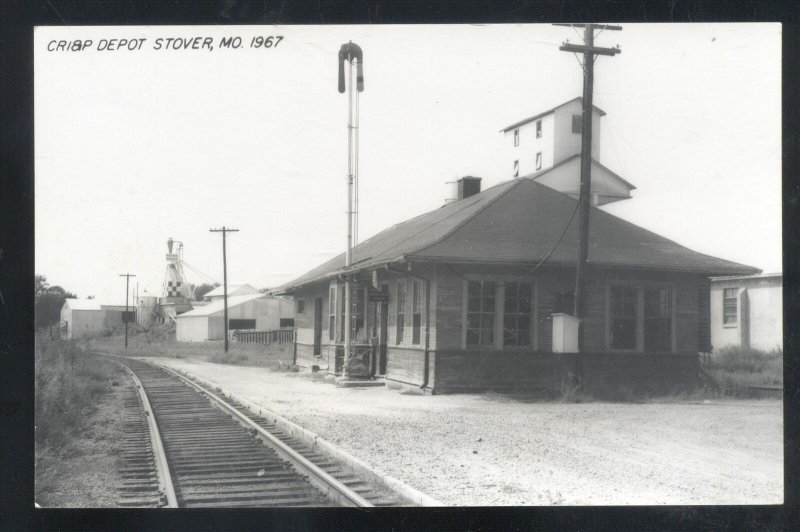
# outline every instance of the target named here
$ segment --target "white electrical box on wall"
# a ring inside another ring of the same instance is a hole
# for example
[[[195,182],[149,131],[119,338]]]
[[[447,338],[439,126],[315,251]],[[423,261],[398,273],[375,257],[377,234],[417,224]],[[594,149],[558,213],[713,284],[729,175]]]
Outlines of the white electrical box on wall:
[[[578,328],[579,320],[571,315],[560,313],[554,313],[552,316],[552,324],[553,328],[552,335],[552,351],[555,353],[574,353],[578,352]]]

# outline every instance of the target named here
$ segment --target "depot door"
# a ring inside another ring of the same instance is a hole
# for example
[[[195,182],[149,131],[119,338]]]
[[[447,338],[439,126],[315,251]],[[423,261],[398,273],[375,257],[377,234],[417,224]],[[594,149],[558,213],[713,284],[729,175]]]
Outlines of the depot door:
[[[313,356],[321,356],[322,319],[322,298],[317,296],[314,300],[314,337]]]

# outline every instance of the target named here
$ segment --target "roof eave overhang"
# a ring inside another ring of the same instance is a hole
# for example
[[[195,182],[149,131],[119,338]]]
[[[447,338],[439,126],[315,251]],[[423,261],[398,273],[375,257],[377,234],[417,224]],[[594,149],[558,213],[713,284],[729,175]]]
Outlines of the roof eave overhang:
[[[361,271],[382,267],[386,265],[405,261],[406,257],[402,255],[394,258],[382,260],[365,264],[361,264],[348,268],[341,268],[295,284],[291,284],[277,289],[273,292],[276,295],[286,295],[294,293],[297,289],[324,281],[343,275],[357,273]]]
[[[649,265],[639,264],[630,264],[606,262],[590,262],[589,265],[600,268],[642,270],[694,274],[706,276],[729,275],[748,275],[760,273],[760,269],[745,267],[736,269],[732,268],[713,268],[678,266]],[[484,259],[470,258],[437,257],[421,256],[409,256],[405,258],[410,262],[431,262],[474,265],[521,266],[529,266],[538,263],[540,259],[534,259],[498,261],[489,261]],[[576,261],[564,261],[548,260],[540,267],[575,267]]]

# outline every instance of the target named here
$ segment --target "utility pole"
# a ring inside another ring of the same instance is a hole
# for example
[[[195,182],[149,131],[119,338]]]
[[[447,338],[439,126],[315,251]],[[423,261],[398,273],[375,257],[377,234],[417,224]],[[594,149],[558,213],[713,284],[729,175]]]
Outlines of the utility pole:
[[[124,316],[125,330],[125,350],[128,346],[128,327],[129,289],[129,281],[130,277],[135,277],[135,274],[126,273],[118,275],[121,277],[126,277],[126,307]]]
[[[226,255],[226,234],[229,232],[237,232],[240,230],[229,228],[224,226],[220,229],[209,229],[210,232],[222,232],[223,252],[223,261],[224,283],[224,350],[227,354],[229,345],[228,332],[228,317],[227,294],[227,278]]]
[[[565,42],[558,48],[563,51],[583,54],[583,86],[581,131],[582,135],[581,164],[579,207],[579,233],[575,288],[574,314],[578,320],[578,352],[584,352],[584,319],[586,315],[586,292],[585,288],[588,266],[588,254],[589,224],[591,197],[592,131],[594,67],[595,54],[613,56],[621,52],[618,46],[614,48],[603,48],[594,46],[594,29],[620,31],[622,27],[600,24],[556,24],[565,26],[584,27],[584,45],[576,45]]]

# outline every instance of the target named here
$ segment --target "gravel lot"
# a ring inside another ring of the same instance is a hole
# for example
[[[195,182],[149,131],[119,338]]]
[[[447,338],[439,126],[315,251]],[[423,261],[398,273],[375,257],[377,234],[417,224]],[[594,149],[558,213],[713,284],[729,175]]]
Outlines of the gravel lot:
[[[653,402],[644,404],[524,402],[497,395],[461,395],[427,396],[409,394],[386,388],[339,388],[304,374],[278,373],[262,368],[220,365],[192,359],[149,358],[196,375],[262,405],[312,431],[374,467],[378,471],[395,477],[448,505],[504,505],[779,504],[783,502],[783,433],[782,402],[773,400],[717,400],[709,402]]]

